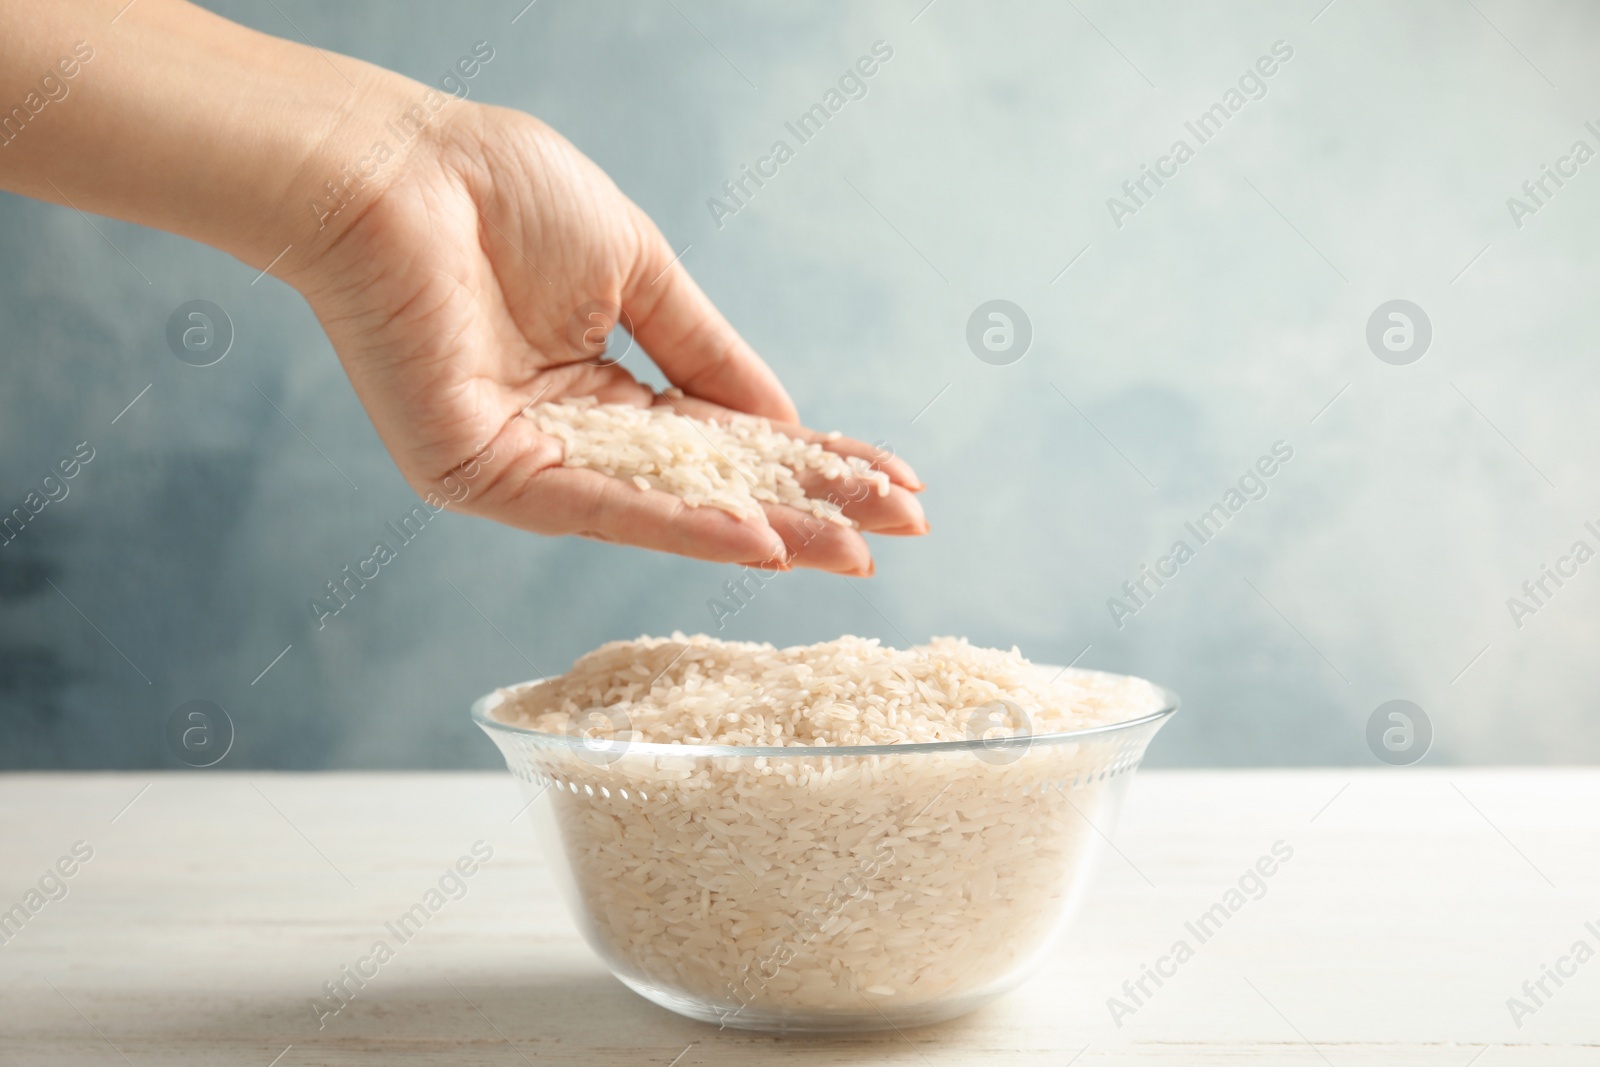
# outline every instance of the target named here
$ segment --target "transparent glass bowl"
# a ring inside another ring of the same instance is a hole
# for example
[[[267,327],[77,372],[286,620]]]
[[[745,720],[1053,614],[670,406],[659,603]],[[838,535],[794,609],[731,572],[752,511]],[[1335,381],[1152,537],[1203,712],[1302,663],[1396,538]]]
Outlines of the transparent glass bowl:
[[[683,1015],[724,1026],[770,1031],[860,1031],[922,1025],[961,1015],[1020,984],[1035,968],[1070,919],[1148,742],[1179,704],[1175,695],[1162,689],[1162,709],[1125,722],[1073,732],[890,746],[778,748],[672,745],[544,733],[498,721],[493,714],[506,697],[493,692],[473,704],[472,717],[497,745],[532,805],[548,860],[586,940],[621,981],[648,999]]]

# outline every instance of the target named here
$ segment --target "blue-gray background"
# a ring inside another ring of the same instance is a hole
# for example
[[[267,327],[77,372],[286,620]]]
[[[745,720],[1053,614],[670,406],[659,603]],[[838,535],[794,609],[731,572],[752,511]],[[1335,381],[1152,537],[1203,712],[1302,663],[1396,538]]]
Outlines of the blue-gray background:
[[[1413,699],[1435,723],[1434,762],[1594,761],[1599,755],[1600,562],[1589,563],[1518,629],[1505,602],[1599,519],[1595,404],[1600,161],[1590,162],[1518,229],[1505,202],[1600,120],[1599,13],[1582,5],[1481,0],[1205,5],[899,3],[788,8],[664,0],[617,5],[512,2],[213,3],[240,22],[395,68],[433,85],[481,39],[496,55],[471,84],[472,98],[528,110],[562,130],[657,220],[696,278],[783,378],[811,424],[889,442],[924,475],[932,537],[875,542],[879,576],[866,582],[795,572],[766,589],[721,635],[794,644],[858,632],[898,643],[943,633],[1156,679],[1182,692],[1187,706],[1152,749],[1156,764],[1371,764],[1364,724],[1381,701]],[[494,750],[466,721],[465,704],[484,689],[552,670],[607,639],[713,628],[706,604],[730,573],[711,565],[575,540],[549,541],[470,518],[444,515],[321,633],[306,601],[412,504],[314,320],[295,293],[214,251],[162,234],[0,194],[0,509],[10,511],[81,440],[96,457],[0,556],[0,766],[178,767],[162,736],[169,711],[196,697],[227,708],[238,734],[224,767],[488,767]],[[1117,629],[1105,603],[1279,439],[1295,457],[1139,614]],[[880,40],[894,58],[741,212],[717,228],[706,203]],[[1132,218],[1114,226],[1106,200],[1157,158],[1277,40],[1294,58]],[[223,305],[238,331],[231,354],[208,369],[179,363],[163,341],[169,312],[196,297]],[[1023,306],[1035,329],[1031,350],[1013,366],[980,363],[963,340],[969,314],[994,297]],[[1364,340],[1369,314],[1395,297],[1417,302],[1434,325],[1432,348],[1409,367],[1380,363]]]

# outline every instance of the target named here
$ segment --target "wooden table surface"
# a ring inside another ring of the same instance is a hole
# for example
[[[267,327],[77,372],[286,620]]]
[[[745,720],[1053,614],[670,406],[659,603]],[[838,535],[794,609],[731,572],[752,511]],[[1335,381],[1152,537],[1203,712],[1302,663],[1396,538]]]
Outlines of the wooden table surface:
[[[1600,962],[1576,947],[1600,950],[1600,770],[1406,770],[1139,773],[1090,897],[1049,964],[1024,987],[965,1019],[931,1028],[847,1038],[771,1038],[691,1023],[644,1001],[613,980],[583,944],[556,894],[513,781],[503,774],[276,774],[14,775],[0,777],[0,910],[46,884],[21,929],[0,928],[0,1065],[50,1065],[576,1064],[625,1067],[721,1064],[1351,1064],[1418,1065],[1600,1064]],[[311,1001],[477,842],[493,855],[342,1011],[319,1027]],[[1187,928],[1278,843],[1293,854],[1202,944]],[[1194,951],[1158,988],[1148,978],[1137,1004],[1122,990],[1181,939]]]

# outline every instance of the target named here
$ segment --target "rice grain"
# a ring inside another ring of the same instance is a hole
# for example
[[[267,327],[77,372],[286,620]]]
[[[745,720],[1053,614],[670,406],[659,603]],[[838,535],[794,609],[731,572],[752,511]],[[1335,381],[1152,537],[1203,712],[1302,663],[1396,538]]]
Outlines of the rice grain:
[[[862,481],[880,495],[888,494],[889,477],[862,458],[842,455],[775,430],[768,419],[735,413],[715,423],[679,414],[670,404],[647,407],[598,403],[592,396],[534,405],[525,412],[541,431],[563,442],[563,466],[590,469],[631,482],[642,491],[654,489],[670,493],[691,506],[717,507],[739,518],[762,518],[764,504],[785,504],[839,525],[855,526],[843,513],[838,494],[831,499],[808,496],[800,480],[816,474],[832,482]]]

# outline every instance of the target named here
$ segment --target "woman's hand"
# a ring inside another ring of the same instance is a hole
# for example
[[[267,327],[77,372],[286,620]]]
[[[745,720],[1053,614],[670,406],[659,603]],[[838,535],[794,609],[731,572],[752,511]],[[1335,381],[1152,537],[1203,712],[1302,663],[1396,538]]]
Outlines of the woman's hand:
[[[475,456],[488,455],[456,509],[543,534],[575,534],[716,561],[809,566],[854,575],[872,574],[872,559],[860,532],[781,505],[766,506],[766,521],[741,519],[589,470],[561,467],[562,445],[521,415],[533,403],[587,396],[609,403],[672,403],[681,413],[712,419],[731,410],[765,416],[783,431],[876,463],[893,482],[887,496],[873,492],[844,510],[866,532],[921,535],[929,528],[914,494],[923,487],[906,463],[855,440],[827,440],[801,427],[794,406],[777,379],[697,287],[653,223],[589,160],[547,126],[520,112],[452,101],[395,168],[396,177],[350,212],[313,261],[286,276],[308,297],[382,439],[407,480],[423,494]],[[603,351],[604,336],[619,310],[637,342],[686,396],[673,401],[657,396]],[[821,480],[805,487],[817,497],[841,488]]]
[[[778,381],[697,288],[653,224],[596,167],[556,133],[525,114],[468,103],[372,65],[246,29],[182,0],[78,0],[66,5],[0,0],[0,100],[27,99],[46,76],[60,99],[0,146],[0,188],[176,232],[215,246],[298,287],[318,314],[380,435],[409,483],[426,494],[457,468],[483,455],[458,509],[545,534],[573,533],[719,561],[791,563],[853,574],[871,574],[871,557],[859,532],[777,506],[751,521],[561,464],[561,448],[519,413],[536,401],[591,395],[604,402],[658,403],[623,367],[597,358],[604,325],[619,306],[636,339],[686,396],[672,402],[701,417],[731,410],[766,416],[796,435],[809,437]],[[880,465],[896,485],[844,509],[867,531],[902,534],[926,533],[916,478],[903,461],[884,457]],[[876,453],[858,442],[838,440],[825,447],[874,460]],[[816,496],[842,487],[807,485]]]

